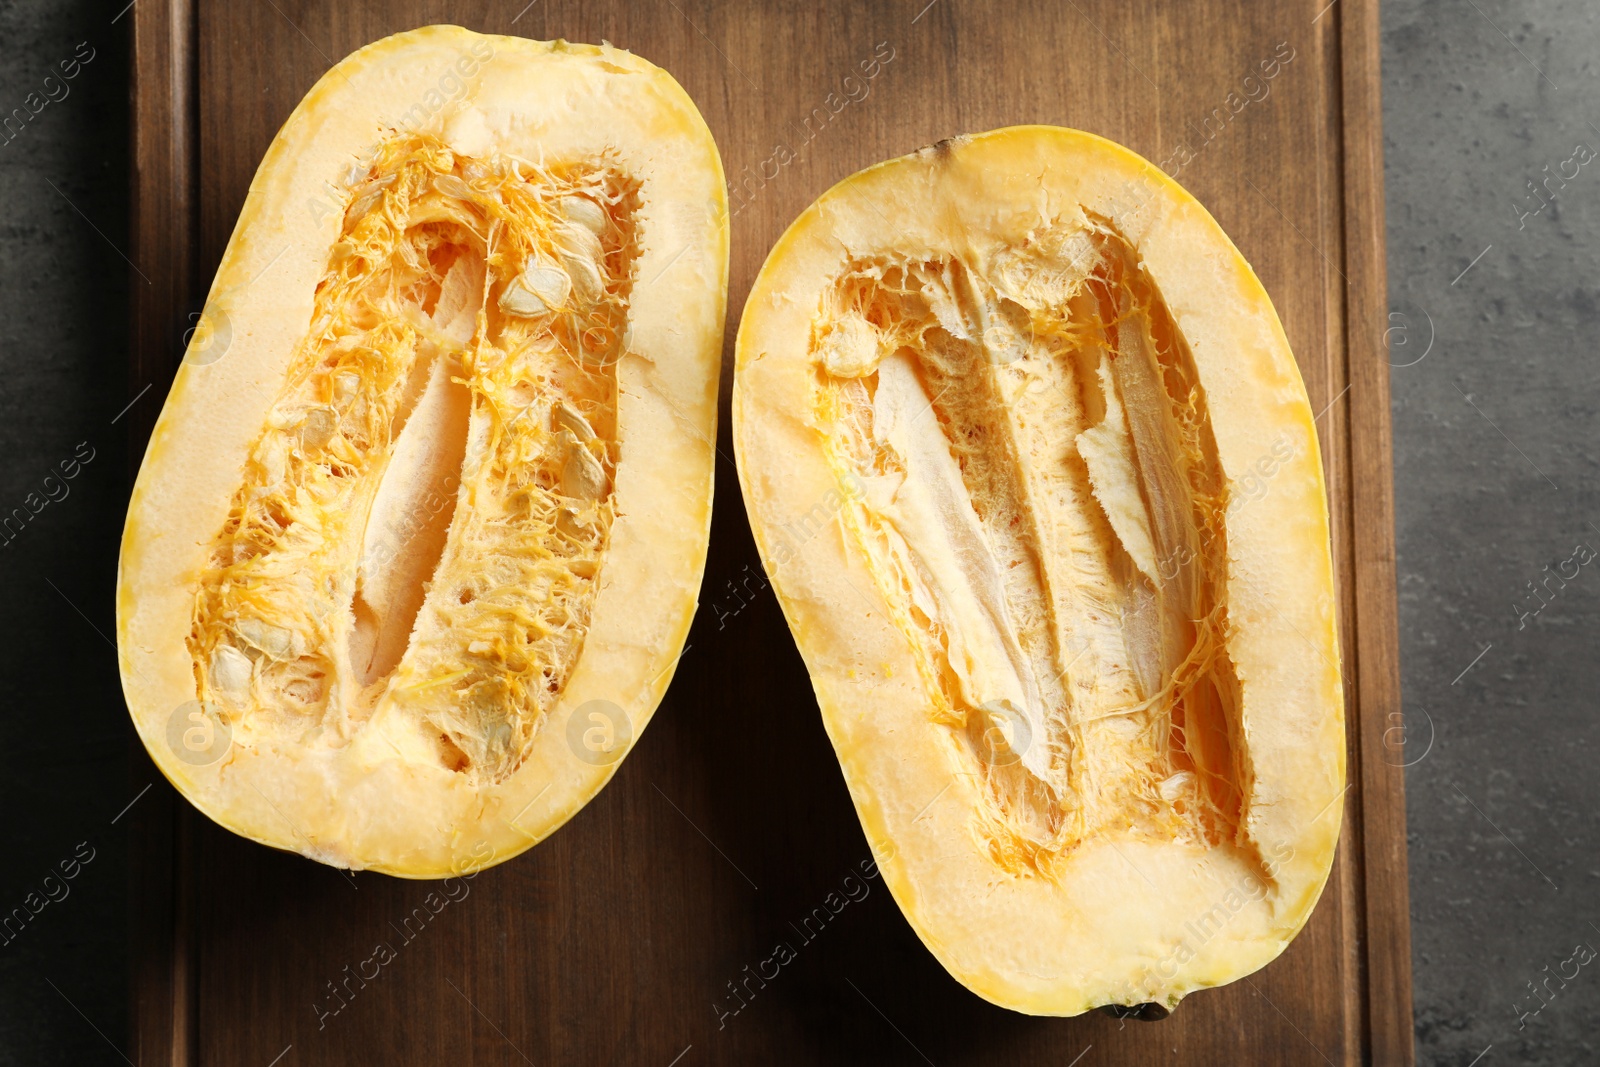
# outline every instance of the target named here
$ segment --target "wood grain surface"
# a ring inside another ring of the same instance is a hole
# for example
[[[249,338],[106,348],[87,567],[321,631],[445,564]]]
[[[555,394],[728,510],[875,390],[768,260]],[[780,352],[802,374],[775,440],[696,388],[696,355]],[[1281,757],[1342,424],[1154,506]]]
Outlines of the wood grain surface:
[[[386,34],[439,21],[542,39],[608,40],[668,69],[696,101],[717,138],[735,195],[717,504],[701,608],[674,683],[651,726],[610,785],[562,830],[524,856],[478,876],[426,922],[414,916],[435,885],[341,872],[249,843],[209,824],[162,784],[134,818],[133,1052],[143,1065],[458,1064],[1151,1064],[1410,1064],[1412,1053],[1403,777],[1384,733],[1398,722],[1377,12],[1374,0],[1170,4],[1087,0],[1009,5],[962,0],[740,4],[700,0],[332,3],[321,0],[140,0],[133,10],[134,259],[157,283],[135,288],[129,395],[152,382],[164,390],[263,152],[302,94],[341,56]],[[958,986],[925,951],[879,882],[808,941],[793,928],[869,854],[792,640],[761,573],[739,498],[725,422],[733,330],[756,269],[787,223],[827,186],[863,167],[957,133],[1040,121],[1112,137],[1167,168],[1213,213],[1258,272],[1281,314],[1316,410],[1330,492],[1348,704],[1350,785],[1337,867],[1307,928],[1277,962],[1234,985],[1193,994],[1165,1021],[1030,1018],[992,1007]],[[764,985],[745,980],[781,940],[798,956]],[[141,753],[134,757],[138,785],[159,777]],[[395,956],[370,976],[379,943]],[[140,455],[150,422],[133,428]]]

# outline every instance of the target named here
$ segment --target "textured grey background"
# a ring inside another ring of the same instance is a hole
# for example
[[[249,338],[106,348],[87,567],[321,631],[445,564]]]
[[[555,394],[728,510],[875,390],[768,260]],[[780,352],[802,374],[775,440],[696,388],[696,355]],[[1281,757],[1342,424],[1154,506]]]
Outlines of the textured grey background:
[[[1596,724],[1600,564],[1600,516],[1594,475],[1600,455],[1600,363],[1594,359],[1600,300],[1600,158],[1578,164],[1600,145],[1600,88],[1595,75],[1600,9],[1589,0],[1390,0],[1383,15],[1392,361],[1393,381],[1402,658],[1409,731],[1394,752],[1408,775],[1417,1049],[1419,1064],[1583,1064],[1600,1059],[1600,957],[1579,967],[1574,948],[1600,944],[1600,736]],[[11,943],[0,944],[0,1065],[120,1063],[125,1027],[125,848],[114,820],[138,792],[127,780],[126,733],[112,651],[112,587],[125,491],[123,428],[126,302],[126,45],[121,1],[0,0],[0,115],[18,106],[86,42],[95,58],[0,151],[0,512],[22,505],[85,441],[95,456],[0,552],[0,810],[6,813],[0,876],[0,913],[18,906],[86,842],[94,857]]]
[[[126,1023],[126,849],[122,827],[110,822],[129,801],[126,714],[121,705],[112,633],[112,589],[127,475],[125,422],[111,423],[126,403],[127,265],[110,242],[125,246],[127,87],[126,24],[109,24],[119,7],[77,0],[0,1],[0,117],[24,108],[30,93],[56,95],[9,141],[0,133],[0,501],[0,515],[56,495],[0,551],[0,914],[55,896],[0,952],[0,1065],[122,1063],[106,1039],[122,1044]],[[93,856],[69,882],[60,878],[60,864],[74,857]],[[73,56],[85,44],[76,77],[62,81],[57,64]],[[93,454],[70,481],[61,478],[60,463]]]
[[[1600,949],[1600,655],[1600,558],[1578,565],[1600,546],[1600,375],[1596,331],[1600,321],[1600,158],[1577,164],[1600,147],[1600,6],[1589,0],[1388,0],[1383,19],[1389,286],[1392,313],[1391,361],[1409,365],[1392,370],[1402,670],[1409,729],[1404,750],[1407,772],[1418,1063],[1503,1063],[1564,1065],[1600,1062],[1600,957],[1579,968],[1578,944]],[[1538,600],[1529,586],[1555,574]],[[1528,188],[1552,175],[1540,199]]]

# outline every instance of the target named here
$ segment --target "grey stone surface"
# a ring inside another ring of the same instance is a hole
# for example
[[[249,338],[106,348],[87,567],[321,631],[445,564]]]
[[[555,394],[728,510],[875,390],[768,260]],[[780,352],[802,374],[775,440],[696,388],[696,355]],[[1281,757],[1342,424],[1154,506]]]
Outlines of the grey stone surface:
[[[1577,165],[1576,145],[1600,153],[1600,7],[1581,0],[1391,0],[1384,9],[1385,112],[1391,309],[1393,381],[1402,656],[1409,734],[1396,758],[1407,762],[1418,1063],[1595,1063],[1600,1034],[1600,958],[1578,967],[1575,946],[1600,946],[1600,657],[1594,653],[1600,594],[1600,550],[1600,359],[1600,158]],[[0,152],[0,511],[40,506],[0,551],[5,610],[0,613],[0,807],[6,814],[0,914],[55,894],[0,952],[0,1064],[120,1063],[125,1027],[125,850],[112,820],[137,791],[126,773],[124,716],[108,636],[126,468],[122,429],[126,307],[126,26],[110,24],[119,7],[75,0],[0,0],[0,116],[56,93]],[[59,66],[86,43],[95,56],[64,84]],[[59,871],[89,848],[94,856],[67,882]],[[61,463],[86,454],[94,457],[65,480]],[[1527,186],[1553,175],[1540,200]]]
[[[1595,653],[1600,610],[1600,449],[1600,155],[1600,105],[1600,6],[1581,0],[1390,0],[1383,16],[1389,283],[1397,364],[1392,373],[1402,669],[1409,728],[1406,746],[1417,1061],[1426,1064],[1502,1063],[1568,1065],[1600,1060],[1600,958],[1580,966],[1579,944],[1600,949],[1600,656]],[[1553,175],[1539,200],[1529,186]]]
[[[127,265],[110,242],[126,244],[126,26],[109,24],[117,8],[76,0],[0,4],[0,116],[10,120],[0,134],[0,517],[13,520],[0,535],[0,813],[0,921],[0,1008],[0,1065],[120,1063],[126,1025],[126,871],[124,834],[110,822],[130,799],[126,722],[112,647],[112,590],[127,471],[124,424],[111,422],[126,402]],[[57,64],[76,61],[70,80]]]

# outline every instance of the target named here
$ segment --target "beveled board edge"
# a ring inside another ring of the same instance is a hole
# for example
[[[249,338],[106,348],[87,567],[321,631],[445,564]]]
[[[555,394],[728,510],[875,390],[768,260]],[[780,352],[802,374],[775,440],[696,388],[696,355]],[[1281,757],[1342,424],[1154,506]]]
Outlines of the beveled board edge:
[[[1359,796],[1352,800],[1360,830],[1361,899],[1351,904],[1363,909],[1361,950],[1366,997],[1362,1057],[1364,1063],[1406,1065],[1414,1063],[1411,956],[1406,838],[1404,771],[1386,743],[1387,732],[1401,720],[1389,363],[1386,349],[1387,305],[1381,99],[1381,29],[1379,0],[1344,0],[1338,5],[1343,151],[1343,222],[1347,358],[1350,540],[1353,555],[1355,648],[1351,649],[1357,712],[1356,753],[1349,774]]]
[[[134,267],[130,271],[129,373],[127,390],[131,401],[147,390],[163,398],[176,370],[195,297],[196,171],[195,15],[192,0],[143,0],[126,10],[130,50],[130,240]],[[150,794],[129,813],[129,1051],[136,1064],[191,1067],[197,1031],[195,970],[192,931],[191,813],[148,758],[129,722],[129,774],[135,791],[149,787]],[[136,473],[160,407],[159,403],[133,404],[128,413],[129,484]]]

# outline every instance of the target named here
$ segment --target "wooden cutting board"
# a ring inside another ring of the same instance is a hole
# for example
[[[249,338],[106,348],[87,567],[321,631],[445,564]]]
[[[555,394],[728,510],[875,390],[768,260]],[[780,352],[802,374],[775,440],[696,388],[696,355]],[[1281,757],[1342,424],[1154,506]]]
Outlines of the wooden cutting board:
[[[1410,1064],[1412,1052],[1402,761],[1383,743],[1398,714],[1376,3],[1072,0],[1056,5],[907,0],[870,7],[819,0],[752,7],[715,0],[480,0],[337,3],[320,0],[142,0],[133,7],[134,259],[152,283],[136,280],[130,389],[166,388],[263,151],[301,96],[339,57],[387,33],[448,20],[482,31],[618,44],[668,69],[697,101],[721,147],[735,206],[716,517],[699,615],[675,681],[649,730],[608,788],[554,837],[430,909],[434,885],[340,872],[233,837],[200,817],[163,784],[135,812],[132,1058],[142,1065],[471,1064],[1150,1064]],[[1257,270],[1280,311],[1316,409],[1331,500],[1348,705],[1350,787],[1337,866],[1310,924],[1278,961],[1242,982],[1191,996],[1164,1022],[1029,1018],[990,1006],[958,986],[922,947],[879,882],[807,938],[795,928],[869,854],[795,648],[760,570],[739,498],[725,424],[732,337],[752,277],[783,227],[821,191],[860,168],[951,135],[1019,123],[1060,123],[1119,140],[1171,171],[1211,210]],[[764,986],[745,980],[782,940],[797,956]],[[142,404],[132,454],[140,456],[157,406]],[[140,752],[137,785],[160,778]]]

